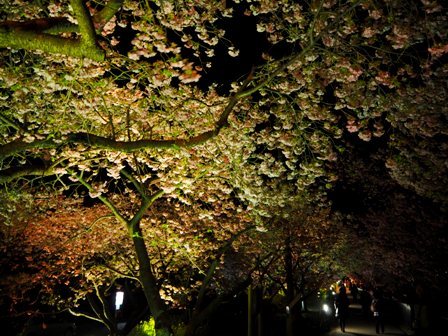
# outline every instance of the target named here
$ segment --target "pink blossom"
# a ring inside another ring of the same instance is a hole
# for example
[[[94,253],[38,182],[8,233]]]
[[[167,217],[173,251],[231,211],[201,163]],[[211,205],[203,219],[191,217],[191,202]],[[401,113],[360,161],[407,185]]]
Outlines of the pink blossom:
[[[447,53],[448,53],[448,44],[444,45],[438,46],[434,46],[430,48],[428,48],[428,52],[432,55],[430,56],[437,58],[442,56]]]
[[[369,38],[375,35],[376,31],[371,27],[367,27],[367,29],[366,27],[362,33],[362,36],[366,38]]]
[[[369,9],[369,16],[376,20],[378,20],[382,17],[382,13],[378,10],[374,10],[370,11]]]
[[[359,133],[358,132],[358,137],[362,140],[366,141],[370,141],[372,136],[372,134],[370,130],[365,130],[363,131]]]
[[[347,122],[346,129],[351,133],[357,132],[359,129],[359,125],[357,121],[353,120],[348,120]]]

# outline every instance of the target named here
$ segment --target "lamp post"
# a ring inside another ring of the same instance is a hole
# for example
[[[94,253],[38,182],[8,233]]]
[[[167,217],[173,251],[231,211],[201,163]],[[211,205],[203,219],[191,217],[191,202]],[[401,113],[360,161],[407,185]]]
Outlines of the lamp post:
[[[124,292],[120,290],[117,290],[115,297],[115,321],[117,329],[118,330],[120,329],[120,325],[118,321],[118,319],[119,311],[123,303],[124,299]]]
[[[122,291],[117,291],[116,294],[115,299],[115,303],[116,311],[118,311],[123,303],[124,297],[124,292]]]

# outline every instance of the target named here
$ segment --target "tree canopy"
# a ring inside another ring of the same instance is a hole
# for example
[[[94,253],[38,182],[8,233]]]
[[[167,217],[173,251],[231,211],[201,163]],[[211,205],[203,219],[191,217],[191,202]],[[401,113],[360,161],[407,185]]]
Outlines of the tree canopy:
[[[160,334],[172,332],[175,324],[167,310],[185,306],[195,311],[186,332],[192,334],[205,309],[202,301],[206,290],[220,299],[241,289],[265,271],[282,283],[289,280],[268,262],[276,245],[295,250],[290,256],[296,265],[311,265],[315,276],[332,269],[334,262],[373,281],[379,268],[394,279],[413,273],[417,280],[441,282],[446,278],[442,264],[435,275],[428,257],[436,249],[441,261],[446,255],[447,169],[447,77],[448,31],[447,8],[443,1],[355,0],[266,1],[260,0],[143,1],[115,0],[28,1],[16,0],[1,5],[0,14],[0,217],[2,221],[2,251],[8,254],[16,237],[23,237],[24,252],[16,251],[18,260],[29,260],[35,277],[40,272],[51,278],[46,259],[54,258],[77,276],[58,277],[58,286],[75,281],[87,270],[83,263],[109,266],[108,271],[91,271],[106,283],[112,284],[117,275],[134,277],[142,286]],[[69,239],[80,242],[78,251],[44,249],[52,240]],[[357,263],[350,263],[350,246],[360,247],[363,258]],[[388,255],[384,264],[371,265],[371,254]],[[81,243],[79,233],[91,226],[100,230],[81,234],[91,240]],[[415,249],[408,245],[416,234],[424,241]],[[221,283],[231,278],[235,287],[224,291]],[[136,259],[133,268],[117,261]],[[39,199],[54,200],[50,208]],[[190,288],[182,299],[178,291]],[[285,245],[285,236],[291,235],[291,241]]]

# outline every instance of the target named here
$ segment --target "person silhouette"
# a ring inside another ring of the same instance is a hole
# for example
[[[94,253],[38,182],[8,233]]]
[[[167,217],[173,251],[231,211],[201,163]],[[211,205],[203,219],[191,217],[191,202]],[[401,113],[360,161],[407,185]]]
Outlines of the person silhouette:
[[[342,285],[339,290],[339,294],[337,296],[335,300],[335,306],[337,309],[339,321],[340,328],[342,332],[345,332],[346,325],[346,321],[348,316],[349,301],[348,297],[346,293],[346,288]]]
[[[373,299],[371,305],[371,310],[374,316],[376,331],[377,334],[382,333],[384,333],[384,300],[382,294],[379,290],[378,290],[373,293]]]

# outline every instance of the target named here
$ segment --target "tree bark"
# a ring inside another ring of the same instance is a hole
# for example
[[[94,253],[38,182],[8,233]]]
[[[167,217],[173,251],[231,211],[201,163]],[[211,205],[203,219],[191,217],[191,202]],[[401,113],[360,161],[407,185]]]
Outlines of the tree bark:
[[[166,315],[167,310],[165,305],[161,298],[157,281],[153,273],[150,260],[145,243],[143,238],[141,229],[139,225],[133,225],[132,237],[139,265],[139,276],[151,313],[155,320],[156,328],[161,335],[167,335],[171,334],[169,322]]]
[[[288,308],[286,326],[286,336],[293,336],[293,322],[294,318],[293,314],[294,306],[289,307],[289,304],[293,301],[294,297],[294,286],[293,275],[292,254],[290,237],[289,234],[285,241],[285,252],[284,256],[286,279],[286,286],[287,284],[286,293],[286,297],[288,304]]]
[[[103,61],[105,57],[105,53],[101,48],[94,46],[88,46],[80,40],[69,39],[47,34],[30,31],[25,31],[0,27],[0,47],[9,47],[15,49],[40,50],[49,53],[60,54],[80,58],[86,57],[96,61]]]
[[[41,50],[45,52],[61,54],[81,58],[86,57],[98,61],[103,61],[105,57],[105,52],[96,44],[96,35],[92,20],[89,13],[82,0],[71,0],[71,4],[78,22],[80,38],[76,39],[66,38],[60,36],[48,34],[38,30],[28,30],[24,29],[25,25],[18,27],[19,24],[5,25],[0,26],[0,47],[8,47],[16,49]],[[34,21],[34,23],[43,24],[39,21]]]
[[[247,318],[248,322],[247,329],[247,336],[253,336],[253,290],[252,285],[249,285],[247,289],[247,307],[248,311]]]

